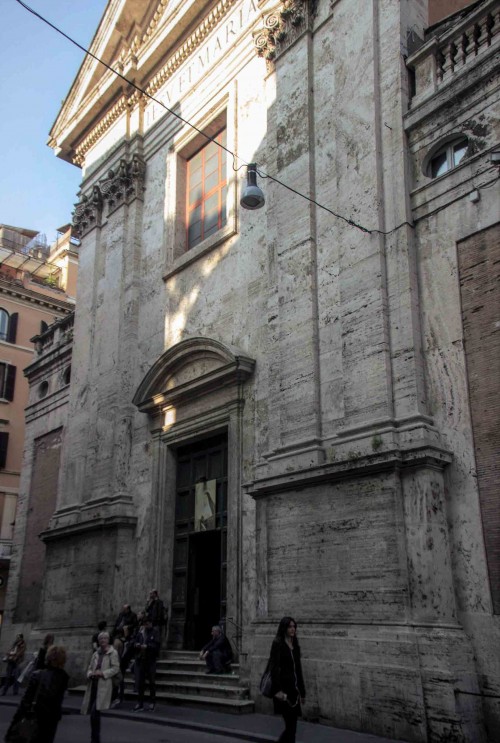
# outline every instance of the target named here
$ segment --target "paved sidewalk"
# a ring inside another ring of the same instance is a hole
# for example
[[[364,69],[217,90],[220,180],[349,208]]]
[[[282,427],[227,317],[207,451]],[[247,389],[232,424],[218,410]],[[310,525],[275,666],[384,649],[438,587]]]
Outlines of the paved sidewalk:
[[[134,701],[125,701],[121,707],[104,713],[108,717],[140,721],[146,724],[165,725],[178,728],[226,736],[256,743],[271,743],[277,740],[284,726],[281,717],[255,713],[251,714],[233,715],[184,706],[175,706],[159,703],[154,711],[133,712]],[[393,740],[368,734],[339,729],[320,724],[298,721],[297,743],[399,743]],[[82,699],[73,695],[65,698],[64,714],[78,714]],[[16,706],[21,697],[0,697],[0,705]]]

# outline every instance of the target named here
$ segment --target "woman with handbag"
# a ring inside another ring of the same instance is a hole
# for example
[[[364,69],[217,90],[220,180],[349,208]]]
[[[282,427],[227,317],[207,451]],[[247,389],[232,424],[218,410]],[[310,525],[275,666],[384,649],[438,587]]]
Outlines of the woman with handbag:
[[[269,662],[269,669],[271,674],[273,699],[275,711],[283,716],[285,724],[285,729],[278,740],[278,743],[295,743],[296,730],[298,717],[301,716],[301,704],[305,699],[305,689],[301,664],[301,653],[296,633],[297,627],[295,620],[290,617],[283,617],[279,624],[276,637],[272,644]]]
[[[90,714],[91,732],[91,743],[100,743],[101,711],[109,709],[111,705],[113,688],[113,677],[120,673],[120,663],[118,653],[109,643],[110,637],[107,632],[102,632],[97,636],[99,647],[92,656],[87,673],[88,682],[81,709],[81,714]]]
[[[59,721],[62,715],[62,702],[68,683],[68,674],[63,670],[66,662],[66,652],[63,647],[52,646],[47,649],[45,660],[45,669],[33,671],[26,691],[14,716],[5,737],[7,743],[11,741],[31,743],[53,743]]]
[[[6,672],[2,691],[2,695],[6,695],[8,689],[10,685],[13,685],[13,694],[17,695],[19,687],[18,678],[20,667],[24,658],[26,649],[26,645],[23,634],[18,634],[8,654],[4,659],[7,663]]]

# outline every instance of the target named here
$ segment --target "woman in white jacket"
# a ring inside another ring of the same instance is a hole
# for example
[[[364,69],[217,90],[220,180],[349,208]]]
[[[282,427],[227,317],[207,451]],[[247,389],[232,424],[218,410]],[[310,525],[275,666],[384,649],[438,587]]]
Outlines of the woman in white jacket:
[[[109,643],[110,638],[108,633],[101,632],[98,637],[99,648],[92,656],[87,673],[88,682],[81,709],[81,714],[90,714],[91,730],[91,743],[101,743],[100,737],[101,711],[109,709],[111,705],[113,686],[113,677],[120,673],[120,666],[118,653]]]

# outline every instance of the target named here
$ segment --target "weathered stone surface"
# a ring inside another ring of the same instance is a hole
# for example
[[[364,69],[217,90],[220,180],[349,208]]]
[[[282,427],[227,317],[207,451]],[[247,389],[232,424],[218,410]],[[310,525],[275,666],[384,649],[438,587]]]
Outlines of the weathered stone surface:
[[[122,68],[132,70],[157,100],[125,95],[111,75],[88,66],[80,74],[52,132],[63,157],[75,152],[84,172],[83,194],[102,187],[108,194],[124,163],[144,162],[143,193],[122,194],[83,237],[71,391],[57,506],[46,539],[49,561],[43,606],[47,624],[85,633],[127,599],[137,607],[154,584],[173,611],[171,643],[182,645],[196,619],[188,579],[197,536],[183,508],[195,492],[197,447],[220,436],[227,442],[227,463],[216,487],[227,495],[222,564],[227,624],[238,638],[242,671],[256,689],[279,618],[291,612],[299,622],[308,694],[306,714],[337,725],[413,741],[495,741],[500,671],[490,649],[498,643],[498,617],[493,615],[475,463],[456,246],[479,230],[491,230],[500,220],[497,180],[488,156],[496,141],[498,0],[490,0],[470,10],[475,22],[492,15],[491,40],[462,66],[434,79],[437,50],[457,32],[452,23],[408,58],[417,83],[413,100],[404,61],[411,36],[424,36],[427,3],[321,1],[315,3],[227,0],[214,4],[189,2],[163,5],[156,21],[115,53]],[[225,126],[227,135],[227,222],[218,232],[185,251],[187,160],[205,144],[200,130],[213,136]],[[424,170],[435,145],[462,126],[472,145],[465,161],[434,180]],[[251,213],[238,208],[245,163],[255,161],[266,200],[265,209]],[[279,36],[266,65],[254,46],[268,17],[293,10]],[[180,461],[185,454],[194,472],[184,483]],[[117,19],[109,8],[101,29],[114,27]],[[105,34],[97,34],[94,51],[103,55]],[[467,198],[471,188],[480,189],[479,201]],[[89,110],[98,124],[89,132]]]

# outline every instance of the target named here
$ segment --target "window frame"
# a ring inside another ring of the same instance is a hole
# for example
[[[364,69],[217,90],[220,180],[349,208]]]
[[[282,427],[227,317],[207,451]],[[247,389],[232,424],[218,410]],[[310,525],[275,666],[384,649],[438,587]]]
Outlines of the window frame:
[[[16,375],[17,367],[7,362],[1,361],[0,364],[0,400],[11,402],[14,400]]]
[[[0,431],[0,470],[6,469],[8,452],[9,432],[5,431]]]
[[[223,229],[227,222],[227,187],[228,183],[227,160],[227,154],[223,147],[227,149],[227,126],[212,136],[213,141],[206,141],[199,150],[186,160],[186,204],[185,211],[186,237],[185,250],[191,250],[212,235]],[[206,205],[216,194],[218,203],[217,207],[217,230],[206,235]],[[191,190],[191,180],[193,164],[197,158],[201,158],[201,194],[191,202],[190,198]],[[190,230],[192,226],[190,219],[192,213],[200,209],[200,239],[190,244]],[[206,169],[207,165],[207,154],[212,143],[216,147],[217,169],[207,175]],[[206,190],[207,179],[217,171],[216,184]],[[226,194],[224,199],[224,190]]]
[[[19,315],[18,312],[9,313],[4,307],[0,307],[0,318],[4,317],[6,326],[4,331],[0,330],[0,341],[14,344],[16,343],[18,320]],[[0,320],[0,327],[1,325],[1,318]]]
[[[426,177],[435,180],[444,176],[461,165],[467,157],[467,152],[469,144],[468,136],[462,134],[455,134],[442,139],[432,148],[424,159],[423,168],[423,172]],[[433,173],[433,165],[437,158],[445,155],[447,168],[441,173]],[[458,145],[465,145],[465,151],[459,161],[455,164],[454,151]]]
[[[225,225],[193,247],[186,249],[187,161],[204,146],[207,140],[202,134],[196,133],[191,126],[184,126],[174,137],[167,156],[167,168],[164,230],[165,257],[164,280],[180,271],[229,239],[237,233],[237,181],[236,174],[231,167],[231,156],[226,156],[227,192]],[[236,153],[236,119],[235,96],[225,92],[216,103],[199,118],[192,117],[193,122],[198,130],[212,136],[226,128],[227,149]]]

